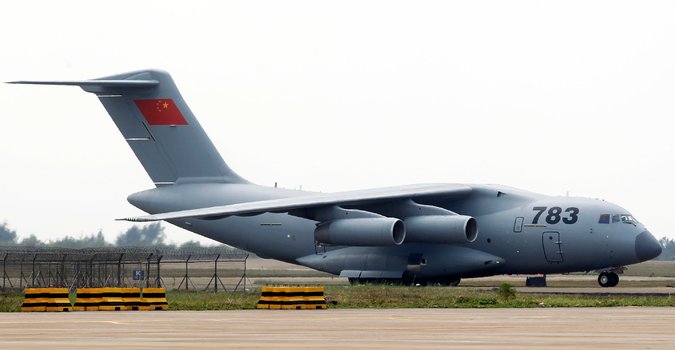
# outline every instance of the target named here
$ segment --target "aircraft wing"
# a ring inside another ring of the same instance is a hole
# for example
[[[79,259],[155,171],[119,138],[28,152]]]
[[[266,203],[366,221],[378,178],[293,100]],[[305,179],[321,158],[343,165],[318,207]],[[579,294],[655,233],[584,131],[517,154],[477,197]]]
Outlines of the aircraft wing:
[[[145,222],[189,218],[194,218],[212,220],[233,216],[246,215],[255,215],[269,212],[280,213],[302,210],[309,211],[333,206],[344,207],[357,207],[361,205],[366,205],[384,203],[391,201],[410,199],[439,198],[450,200],[462,198],[470,194],[472,190],[470,186],[455,184],[423,184],[353,191],[325,194],[321,193],[295,197],[251,202],[162,213],[151,215],[118,219],[126,221],[139,222]]]

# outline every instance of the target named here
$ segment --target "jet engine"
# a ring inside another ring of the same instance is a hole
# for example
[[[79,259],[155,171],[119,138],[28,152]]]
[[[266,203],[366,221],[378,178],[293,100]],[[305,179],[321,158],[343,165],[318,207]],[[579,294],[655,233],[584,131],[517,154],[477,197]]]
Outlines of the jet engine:
[[[379,218],[366,218],[340,219],[322,223],[315,229],[314,234],[316,241],[328,244],[354,246],[385,246],[400,245],[404,240],[406,236],[406,230],[402,220],[394,218],[383,217]]]
[[[473,217],[461,215],[424,215],[405,218],[406,243],[410,243],[414,242],[421,243],[444,243],[448,244],[459,243],[467,243],[475,241],[478,233],[477,221]]]

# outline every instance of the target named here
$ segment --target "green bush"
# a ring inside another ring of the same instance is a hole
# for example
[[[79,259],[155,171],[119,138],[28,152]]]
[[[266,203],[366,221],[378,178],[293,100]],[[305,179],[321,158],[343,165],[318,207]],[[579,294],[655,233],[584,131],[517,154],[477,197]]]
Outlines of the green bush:
[[[516,294],[516,292],[512,285],[508,283],[502,283],[499,288],[498,294],[501,298],[506,299],[510,299],[515,298]]]

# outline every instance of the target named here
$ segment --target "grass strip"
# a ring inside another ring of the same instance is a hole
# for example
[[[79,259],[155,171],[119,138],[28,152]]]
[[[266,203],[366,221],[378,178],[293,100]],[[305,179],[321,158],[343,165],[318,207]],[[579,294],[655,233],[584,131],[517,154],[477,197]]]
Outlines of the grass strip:
[[[503,284],[498,288],[477,290],[468,288],[436,287],[419,287],[387,285],[327,285],[325,294],[330,308],[524,308],[547,307],[609,307],[632,306],[675,307],[675,297],[667,295],[661,296],[584,295],[574,295],[518,293],[508,284]],[[260,296],[260,289],[256,288],[249,292],[234,292],[170,291],[166,293],[171,310],[231,310],[254,309]],[[19,311],[24,296],[17,291],[0,294],[0,312],[14,312]]]

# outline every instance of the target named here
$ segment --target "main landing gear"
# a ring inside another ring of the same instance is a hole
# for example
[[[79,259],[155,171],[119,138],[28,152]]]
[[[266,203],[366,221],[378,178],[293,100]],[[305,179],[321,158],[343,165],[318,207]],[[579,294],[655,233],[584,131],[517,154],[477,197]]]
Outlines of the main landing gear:
[[[598,282],[601,287],[615,287],[619,282],[619,277],[617,273],[609,271],[609,272],[601,272],[598,278]]]

